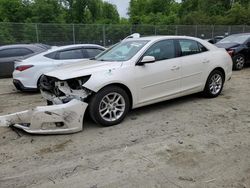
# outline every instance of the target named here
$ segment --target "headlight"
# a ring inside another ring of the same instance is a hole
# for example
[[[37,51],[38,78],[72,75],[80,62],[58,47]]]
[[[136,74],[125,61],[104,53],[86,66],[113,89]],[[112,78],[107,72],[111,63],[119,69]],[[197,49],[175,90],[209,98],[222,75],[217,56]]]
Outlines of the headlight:
[[[75,78],[68,80],[67,81],[68,84],[71,89],[77,90],[82,89],[82,85],[88,81],[90,79],[91,75],[89,75],[87,76]]]

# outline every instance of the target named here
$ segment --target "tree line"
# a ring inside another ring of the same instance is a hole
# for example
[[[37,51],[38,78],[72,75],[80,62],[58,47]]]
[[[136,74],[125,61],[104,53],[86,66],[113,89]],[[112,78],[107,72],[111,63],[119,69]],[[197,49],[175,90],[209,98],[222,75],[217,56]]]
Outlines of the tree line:
[[[0,22],[33,23],[73,23],[90,24],[94,23],[103,24],[117,24],[120,20],[117,8],[113,5],[107,2],[100,0],[0,0]]]
[[[250,24],[250,0],[182,0],[180,4],[174,0],[131,0],[129,8],[130,23],[135,24],[156,24],[170,25],[168,24],[177,25],[175,24],[184,25],[211,25],[227,25]]]
[[[0,22],[35,23],[63,23],[96,24],[135,24],[170,25],[181,24],[185,25],[200,24],[225,25],[250,24],[250,0],[182,0],[181,2],[174,0],[131,0],[129,4],[128,19],[120,18],[116,6],[102,0],[0,0]]]

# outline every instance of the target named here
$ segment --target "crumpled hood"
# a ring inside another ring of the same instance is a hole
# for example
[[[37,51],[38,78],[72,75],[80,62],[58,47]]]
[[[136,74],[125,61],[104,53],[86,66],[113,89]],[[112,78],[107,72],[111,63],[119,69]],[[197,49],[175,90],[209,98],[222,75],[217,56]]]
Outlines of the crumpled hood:
[[[60,80],[64,80],[90,75],[94,73],[111,69],[114,69],[120,67],[122,64],[122,62],[108,62],[100,61],[88,60],[84,60],[86,61],[82,61],[75,63],[58,67],[57,70],[46,73],[45,75],[57,78]]]
[[[227,49],[234,48],[240,46],[240,44],[236,43],[218,43],[214,45],[220,48],[224,48]]]

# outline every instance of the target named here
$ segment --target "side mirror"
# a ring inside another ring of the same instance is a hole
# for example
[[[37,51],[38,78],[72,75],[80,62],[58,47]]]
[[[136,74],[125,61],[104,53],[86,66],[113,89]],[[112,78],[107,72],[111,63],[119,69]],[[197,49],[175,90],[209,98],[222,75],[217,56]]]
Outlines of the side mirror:
[[[147,63],[154,63],[156,61],[154,56],[144,56],[138,63],[137,65],[143,65]]]

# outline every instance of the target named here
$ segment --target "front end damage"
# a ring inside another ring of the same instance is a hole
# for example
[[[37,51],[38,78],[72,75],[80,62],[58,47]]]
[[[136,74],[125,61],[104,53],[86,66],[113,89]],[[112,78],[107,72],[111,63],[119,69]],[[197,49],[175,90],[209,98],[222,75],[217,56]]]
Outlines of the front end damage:
[[[52,77],[43,76],[40,82],[41,93],[43,97],[47,100],[48,106],[37,107],[33,109],[15,113],[3,116],[0,116],[0,126],[13,126],[21,129],[29,133],[40,134],[59,134],[74,133],[82,130],[83,126],[83,121],[84,115],[88,105],[86,101],[88,97],[92,92],[82,86],[89,78],[88,76],[62,81]]]

